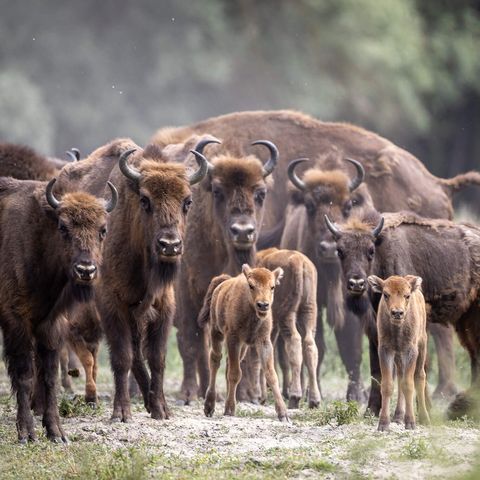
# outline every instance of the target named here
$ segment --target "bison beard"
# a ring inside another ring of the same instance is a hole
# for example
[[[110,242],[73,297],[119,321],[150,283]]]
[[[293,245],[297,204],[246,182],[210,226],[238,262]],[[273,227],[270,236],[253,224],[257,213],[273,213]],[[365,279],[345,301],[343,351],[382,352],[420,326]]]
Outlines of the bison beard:
[[[371,304],[369,299],[367,295],[354,296],[347,293],[345,296],[346,297],[345,302],[346,300],[346,307],[355,314],[361,316],[367,313],[370,308],[371,308]]]
[[[72,299],[76,302],[82,303],[86,303],[91,301],[94,297],[94,288],[90,285],[86,285],[71,283],[70,286],[70,291]]]
[[[149,270],[150,274],[150,279],[149,283],[151,291],[155,291],[160,290],[163,286],[172,284],[177,274],[179,267],[179,261],[169,262],[164,262],[160,260],[152,258]]]
[[[248,250],[240,250],[234,249],[234,253],[233,257],[237,265],[239,270],[241,270],[242,265],[246,264],[250,265],[254,265],[255,263],[255,258],[256,252],[255,248],[252,248]]]

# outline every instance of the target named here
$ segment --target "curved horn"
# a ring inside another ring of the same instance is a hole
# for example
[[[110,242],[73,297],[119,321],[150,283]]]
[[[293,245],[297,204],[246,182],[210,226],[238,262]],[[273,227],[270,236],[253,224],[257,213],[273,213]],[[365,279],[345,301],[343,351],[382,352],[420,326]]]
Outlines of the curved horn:
[[[191,186],[201,181],[207,174],[209,170],[209,163],[205,156],[199,152],[194,150],[189,151],[194,155],[199,166],[199,169],[191,175],[189,176],[188,180]]]
[[[131,149],[122,153],[119,160],[119,167],[124,176],[132,180],[137,183],[138,183],[141,177],[141,173],[136,170],[128,165],[127,161],[129,156],[137,150],[135,149]]]
[[[384,217],[381,217],[381,218],[378,224],[372,231],[372,235],[376,238],[378,237],[382,230],[384,225]]]
[[[60,203],[55,197],[53,193],[53,187],[56,181],[56,178],[52,178],[47,185],[46,190],[46,198],[48,203],[53,209],[57,209],[59,207]]]
[[[109,181],[107,181],[107,184],[110,189],[111,193],[111,197],[110,201],[106,204],[105,208],[107,213],[109,213],[113,211],[116,206],[118,199],[118,192],[114,185]]]
[[[68,156],[68,161],[72,162],[76,162],[77,161],[77,157],[76,156],[72,151],[68,150],[64,153]]]
[[[70,149],[73,153],[75,156],[77,161],[79,161],[81,157],[80,150],[77,148],[74,147]]]
[[[287,171],[288,177],[293,185],[298,189],[302,191],[306,190],[306,186],[305,182],[298,177],[295,172],[295,168],[301,163],[308,161],[310,160],[306,158],[300,158],[294,160],[289,163]]]
[[[344,159],[354,165],[357,171],[357,176],[350,182],[349,187],[350,192],[354,192],[353,191],[358,188],[363,181],[365,177],[365,172],[364,168],[361,164],[361,163],[356,160],[350,158],[346,158]]]
[[[200,154],[203,155],[203,151],[205,147],[209,144],[213,143],[217,144],[221,144],[221,141],[217,139],[213,138],[207,138],[199,141],[193,150],[194,150]],[[204,157],[207,162],[208,172],[210,172],[213,170],[214,166]],[[197,164],[198,162],[198,156],[197,158]]]
[[[330,220],[326,214],[324,216],[326,224],[328,228],[336,240],[340,238],[342,233]]]
[[[275,168],[277,164],[279,153],[277,147],[271,142],[267,140],[259,140],[252,143],[251,146],[258,145],[262,145],[268,148],[270,152],[270,158],[263,167],[263,176],[264,178],[271,174]]]

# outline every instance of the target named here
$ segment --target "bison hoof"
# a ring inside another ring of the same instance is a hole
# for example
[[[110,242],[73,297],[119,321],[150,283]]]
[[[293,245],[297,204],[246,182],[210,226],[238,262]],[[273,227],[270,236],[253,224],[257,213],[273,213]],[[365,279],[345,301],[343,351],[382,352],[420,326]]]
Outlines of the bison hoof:
[[[458,390],[454,383],[448,383],[447,384],[441,385],[439,384],[432,395],[432,398],[438,400],[451,398],[452,397],[458,393]]]
[[[395,413],[395,414],[392,421],[395,423],[400,424],[402,424],[404,421],[404,413],[402,412],[400,413]]]
[[[318,400],[309,400],[308,406],[312,409],[315,408],[319,408],[320,404],[320,401]]]
[[[212,417],[215,411],[215,407],[210,405],[205,405],[204,408],[204,412],[207,417]]]
[[[415,421],[406,421],[405,424],[405,429],[408,430],[414,430],[416,427]]]
[[[68,444],[68,439],[64,436],[47,436],[47,437],[52,443],[59,444]]]
[[[291,409],[298,409],[299,407],[300,397],[291,395],[288,401],[288,408]]]
[[[383,432],[387,432],[391,429],[390,428],[389,422],[379,422],[377,430]]]
[[[279,421],[283,423],[290,423],[290,420],[287,414],[285,413],[281,413],[283,414],[279,414],[278,417]]]
[[[27,437],[19,437],[18,441],[20,445],[26,445],[28,440]]]
[[[75,369],[69,369],[68,371],[68,375],[72,377],[76,378],[80,377],[80,372],[78,368],[73,368]]]
[[[455,398],[448,407],[447,415],[450,420],[460,419],[466,416],[476,420],[480,420],[480,395],[478,391],[471,389],[471,390],[457,394]]]
[[[430,424],[430,419],[428,415],[419,415],[419,423],[424,426],[429,426]]]

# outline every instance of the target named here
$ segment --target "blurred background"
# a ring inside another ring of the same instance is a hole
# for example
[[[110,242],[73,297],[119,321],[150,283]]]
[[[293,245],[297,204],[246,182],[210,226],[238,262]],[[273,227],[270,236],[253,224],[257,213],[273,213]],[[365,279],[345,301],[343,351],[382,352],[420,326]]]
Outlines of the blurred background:
[[[447,177],[480,165],[480,1],[454,0],[194,0],[81,0],[45,0],[41,2],[0,0],[0,140],[27,143],[45,154],[62,156],[66,149],[77,145],[85,154],[116,136],[130,136],[141,145],[161,126],[180,125],[236,110],[289,108],[302,110],[324,120],[353,122],[381,134],[417,155],[435,175]],[[479,215],[480,194],[471,188],[469,201]]]

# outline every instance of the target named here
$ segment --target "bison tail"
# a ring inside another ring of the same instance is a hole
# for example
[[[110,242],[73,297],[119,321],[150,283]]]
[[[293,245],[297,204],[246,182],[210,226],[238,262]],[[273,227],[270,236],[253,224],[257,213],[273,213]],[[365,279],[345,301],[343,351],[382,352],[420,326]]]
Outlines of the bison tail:
[[[257,250],[261,250],[273,247],[279,247],[281,239],[285,225],[285,216],[283,219],[270,229],[260,233],[256,246]]]
[[[232,277],[226,274],[222,274],[212,279],[209,286],[204,299],[202,307],[198,316],[197,321],[198,325],[202,328],[209,322],[210,316],[210,311],[213,293],[216,288],[222,283]]]
[[[480,185],[480,173],[475,171],[470,171],[456,176],[452,178],[448,179],[441,179],[442,186],[451,194],[453,194],[459,191],[465,187],[471,185]]]

